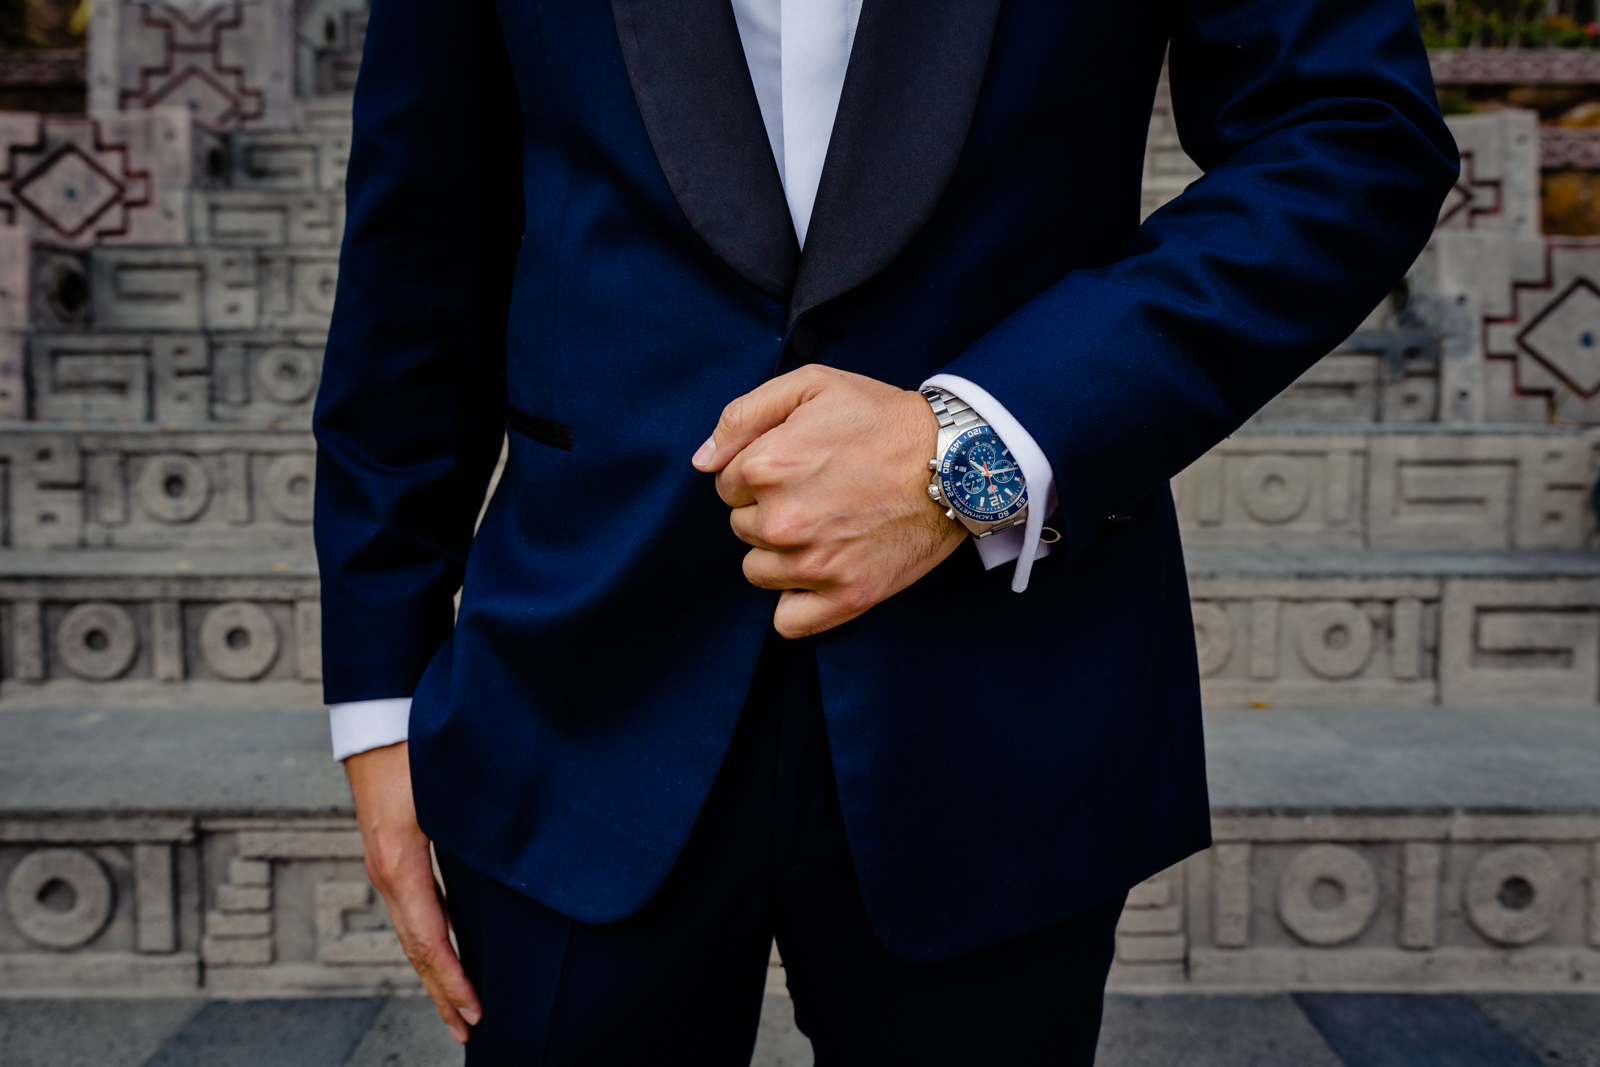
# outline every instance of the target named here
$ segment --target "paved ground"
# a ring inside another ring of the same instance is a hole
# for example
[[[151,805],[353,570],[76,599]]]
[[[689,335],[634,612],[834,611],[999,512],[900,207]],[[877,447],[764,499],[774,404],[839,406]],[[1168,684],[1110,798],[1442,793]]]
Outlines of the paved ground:
[[[1098,1064],[1105,1067],[1600,1067],[1600,996],[1315,995],[1110,997]],[[0,1067],[446,1067],[462,1061],[425,1000],[405,997],[221,1002],[190,1000],[0,1000]],[[769,997],[752,1067],[809,1067],[813,1060],[806,1039],[794,1029],[786,997]]]

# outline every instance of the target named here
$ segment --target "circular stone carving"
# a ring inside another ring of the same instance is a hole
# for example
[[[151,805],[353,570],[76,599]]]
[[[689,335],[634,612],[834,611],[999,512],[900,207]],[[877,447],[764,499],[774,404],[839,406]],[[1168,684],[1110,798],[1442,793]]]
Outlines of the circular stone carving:
[[[1283,925],[1302,940],[1312,945],[1329,946],[1349,941],[1364,932],[1380,904],[1376,875],[1368,861],[1355,851],[1342,846],[1318,845],[1305,849],[1290,862],[1279,883],[1277,898],[1278,913]]]
[[[1347,602],[1326,602],[1313,607],[1305,614],[1298,637],[1298,648],[1303,661],[1314,673],[1329,679],[1347,678],[1358,674],[1366,665],[1371,655],[1373,643],[1372,623],[1367,614],[1355,605]]]
[[[128,613],[118,605],[102,602],[80,604],[68,611],[57,628],[56,642],[62,664],[78,677],[94,681],[107,681],[121,676],[132,664],[139,650],[138,632]]]
[[[307,454],[289,454],[281,456],[272,462],[264,475],[264,493],[269,506],[280,518],[293,523],[310,523],[313,513],[314,458]]]
[[[1201,603],[1192,605],[1192,615],[1201,677],[1210,676],[1222,668],[1229,660],[1233,647],[1232,625],[1225,612],[1214,604]]]
[[[1507,945],[1525,945],[1541,938],[1549,931],[1564,906],[1564,885],[1560,871],[1552,857],[1543,849],[1530,845],[1514,845],[1493,850],[1480,857],[1468,876],[1464,890],[1466,909],[1472,923],[1486,938]]]
[[[212,609],[202,622],[200,632],[201,651],[207,665],[218,675],[231,680],[251,680],[264,674],[276,660],[280,643],[277,627],[270,616],[257,605],[241,601],[222,604]]]
[[[58,848],[32,851],[13,869],[6,886],[6,903],[15,928],[34,943],[53,949],[71,949],[87,943],[100,933],[112,915],[113,886],[103,867],[88,854],[78,849]]]
[[[316,389],[318,378],[317,368],[311,354],[298,348],[283,347],[267,350],[257,358],[254,369],[255,382],[264,395],[276,402],[284,404],[299,403],[309,398]]]
[[[166,523],[181,523],[193,520],[204,510],[210,498],[211,486],[210,478],[203,465],[194,457],[176,454],[149,457],[145,463],[135,486],[135,494],[141,505],[153,518]]]
[[[1283,523],[1295,518],[1304,510],[1309,496],[1309,482],[1303,464],[1289,457],[1277,455],[1255,457],[1243,466],[1240,476],[1240,495],[1243,506],[1251,516],[1264,523]]]

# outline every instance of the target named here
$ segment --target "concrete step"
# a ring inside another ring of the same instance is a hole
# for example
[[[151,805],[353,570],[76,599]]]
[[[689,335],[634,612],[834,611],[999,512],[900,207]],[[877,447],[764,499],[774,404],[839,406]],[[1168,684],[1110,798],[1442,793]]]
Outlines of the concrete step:
[[[1121,926],[1113,987],[1140,990],[1352,989],[1600,990],[1600,919],[1591,892],[1600,875],[1600,717],[1567,711],[1415,708],[1346,708],[1212,712],[1207,717],[1215,846],[1134,889]],[[325,714],[319,709],[121,708],[0,713],[0,871],[11,905],[0,917],[0,994],[49,992],[254,994],[371,991],[415,986],[365,877],[343,777],[329,755]]]
[[[135,705],[186,707],[320,706],[320,617],[314,561],[304,552],[254,553],[182,553],[109,550],[100,552],[16,551],[0,556],[0,621],[5,638],[4,676],[0,680],[0,710]]]

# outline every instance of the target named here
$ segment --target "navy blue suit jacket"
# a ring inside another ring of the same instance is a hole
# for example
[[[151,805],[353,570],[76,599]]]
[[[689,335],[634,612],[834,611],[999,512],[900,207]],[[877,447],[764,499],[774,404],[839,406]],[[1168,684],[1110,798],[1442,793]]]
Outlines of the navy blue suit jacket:
[[[1423,247],[1457,167],[1408,0],[865,0],[804,255],[798,250],[728,0],[374,0],[356,95],[340,282],[314,425],[319,447],[316,505],[328,701],[410,695],[413,779],[422,828],[454,855],[581,922],[619,921],[650,899],[684,844],[728,746],[776,600],[746,583],[725,506],[689,460],[726,404],[792,362],[818,361],[910,388],[943,369],[979,382],[1020,418],[1054,465],[1065,543],[1019,596],[965,546],[919,583],[816,641],[827,725],[849,842],[875,930],[903,958],[932,961],[1028,932],[1101,901],[1209,843],[1195,648],[1169,480],[1353,330]],[[1206,176],[1140,226],[1138,189],[1152,99],[1169,37],[1172,92],[1182,143]],[[473,524],[507,426],[510,459],[475,537]]]

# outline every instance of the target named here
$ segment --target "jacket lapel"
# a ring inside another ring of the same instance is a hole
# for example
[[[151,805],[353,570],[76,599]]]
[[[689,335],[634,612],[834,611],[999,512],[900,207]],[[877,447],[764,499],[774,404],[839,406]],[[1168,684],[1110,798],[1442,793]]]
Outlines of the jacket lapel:
[[[692,227],[729,266],[755,286],[781,301],[790,299],[800,252],[729,0],[611,0],[627,74],[656,155],[672,191]]]
[[[865,282],[888,265],[928,220],[954,171],[967,134],[985,71],[1000,0],[864,0],[841,99],[791,300],[790,323],[814,307]]]

